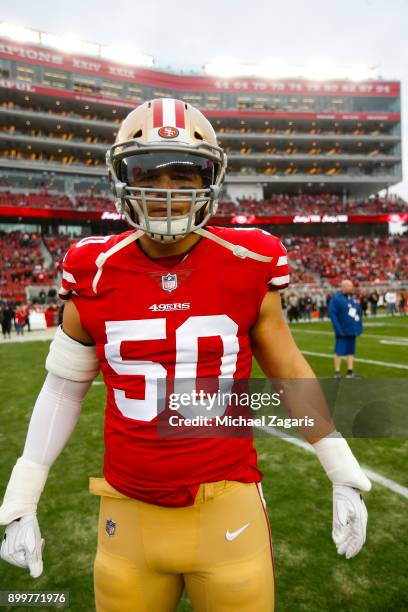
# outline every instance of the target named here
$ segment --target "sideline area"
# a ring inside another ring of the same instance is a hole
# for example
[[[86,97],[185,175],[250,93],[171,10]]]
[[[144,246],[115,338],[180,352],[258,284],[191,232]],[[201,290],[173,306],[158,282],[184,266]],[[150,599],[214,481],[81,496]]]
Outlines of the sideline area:
[[[33,330],[29,332],[24,330],[24,336],[17,336],[15,330],[11,330],[11,339],[4,339],[2,335],[0,337],[0,344],[6,344],[26,342],[35,341],[44,341],[52,339],[55,334],[57,327],[50,327],[44,330]]]

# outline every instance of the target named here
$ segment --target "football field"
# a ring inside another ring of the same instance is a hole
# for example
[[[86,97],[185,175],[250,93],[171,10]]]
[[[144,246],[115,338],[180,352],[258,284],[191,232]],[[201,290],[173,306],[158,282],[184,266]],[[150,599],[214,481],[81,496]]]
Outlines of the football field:
[[[271,524],[276,574],[276,608],[277,612],[370,611],[386,612],[408,610],[408,540],[407,536],[408,494],[408,442],[402,435],[399,439],[369,438],[350,440],[350,445],[363,466],[385,478],[383,484],[375,481],[371,492],[366,496],[369,518],[367,542],[361,553],[351,561],[339,556],[331,539],[331,487],[315,456],[303,448],[276,437],[264,436],[256,440],[260,466],[264,474],[263,488]],[[39,519],[46,542],[43,575],[35,581],[25,572],[0,562],[0,590],[69,591],[72,611],[93,611],[92,565],[96,542],[98,499],[88,495],[88,475],[101,475],[103,456],[103,412],[105,393],[103,385],[93,385],[86,398],[79,423],[69,443],[51,471],[39,508]],[[0,409],[0,494],[1,498],[15,460],[21,453],[32,408],[45,374],[44,363],[49,341],[0,343],[0,379],[2,399]],[[395,381],[396,388],[408,375],[408,317],[379,317],[367,320],[364,335],[358,340],[355,370],[365,379]],[[332,377],[333,336],[328,322],[293,324],[292,329],[296,341],[319,377]],[[185,596],[178,611],[185,612],[192,610]],[[255,363],[253,375],[260,377],[261,373]],[[401,404],[399,408],[401,415],[408,408]]]

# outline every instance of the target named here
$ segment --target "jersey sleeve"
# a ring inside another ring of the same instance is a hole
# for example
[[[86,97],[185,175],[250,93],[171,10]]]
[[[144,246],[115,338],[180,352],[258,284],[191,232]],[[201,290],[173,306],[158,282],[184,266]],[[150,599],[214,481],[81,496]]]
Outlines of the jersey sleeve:
[[[65,255],[62,264],[62,270],[61,285],[58,292],[59,297],[63,300],[71,299],[72,294],[78,294],[78,272],[75,265],[75,258],[74,251],[75,245],[72,245]],[[74,271],[77,275],[75,277]]]
[[[62,271],[61,286],[59,290],[59,297],[64,300],[75,298],[75,296],[86,298],[90,298],[95,296],[92,286],[93,279],[97,271],[96,260],[99,254],[104,248],[109,237],[95,237],[91,236],[83,239],[71,246],[64,257],[62,265]]]
[[[289,272],[287,250],[278,237],[260,228],[217,228],[217,234],[224,238],[233,244],[238,244],[244,246],[252,252],[253,259],[258,260],[257,255],[261,256],[259,259],[260,263],[259,268],[267,286],[266,289],[275,290],[285,289],[289,284],[290,279]]]
[[[272,257],[268,271],[267,282],[271,290],[282,290],[289,286],[290,278],[287,253],[287,251],[285,247],[277,236],[269,235],[270,239],[271,239]]]

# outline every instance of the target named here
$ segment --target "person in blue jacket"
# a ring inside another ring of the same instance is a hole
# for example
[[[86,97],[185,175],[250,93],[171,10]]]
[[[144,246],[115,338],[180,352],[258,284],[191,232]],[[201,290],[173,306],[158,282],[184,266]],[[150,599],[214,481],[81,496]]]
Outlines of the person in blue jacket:
[[[357,376],[353,373],[353,357],[355,353],[356,345],[356,337],[362,333],[362,314],[360,305],[358,300],[353,294],[353,283],[349,280],[344,280],[341,284],[341,290],[334,295],[329,304],[328,312],[334,329],[335,335],[334,363],[335,369],[335,378],[341,378],[340,367],[341,369],[341,357],[345,356],[347,365],[347,378],[352,378]]]

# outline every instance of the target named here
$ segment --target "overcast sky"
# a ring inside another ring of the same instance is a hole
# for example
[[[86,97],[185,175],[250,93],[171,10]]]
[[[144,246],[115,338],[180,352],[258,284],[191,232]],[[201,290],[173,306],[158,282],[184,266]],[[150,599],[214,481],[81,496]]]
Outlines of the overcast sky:
[[[74,35],[82,39],[103,44],[133,44],[142,52],[153,55],[158,66],[180,69],[200,68],[204,63],[227,58],[240,63],[254,63],[277,59],[295,66],[321,60],[332,61],[334,65],[360,65],[377,66],[378,73],[384,78],[400,80],[402,84],[403,166],[404,181],[395,190],[408,200],[408,128],[406,124],[408,103],[408,0],[264,0],[206,0],[202,3],[191,0],[96,0],[15,0],[7,3],[1,0],[0,20],[7,21],[54,33]]]

